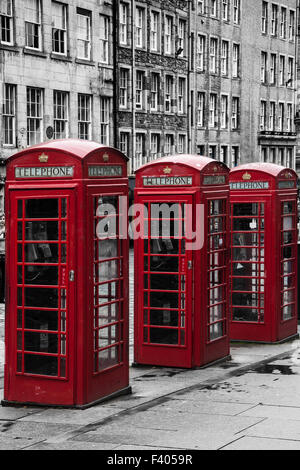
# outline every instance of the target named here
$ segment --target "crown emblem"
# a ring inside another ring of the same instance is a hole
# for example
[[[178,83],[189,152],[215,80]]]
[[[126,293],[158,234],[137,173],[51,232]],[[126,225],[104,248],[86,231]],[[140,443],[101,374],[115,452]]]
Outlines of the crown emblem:
[[[217,172],[218,171],[218,167],[216,166],[214,166],[213,169],[214,172]]]
[[[292,178],[293,176],[290,172],[286,172],[285,175],[286,178]]]
[[[166,166],[163,170],[164,174],[166,174],[166,175],[171,173],[172,171],[172,169],[171,168],[167,166],[167,168]]]
[[[250,175],[247,171],[246,173],[244,173],[242,177],[244,181],[245,180],[250,180],[252,178],[251,173]]]
[[[103,156],[103,158],[104,162],[108,162],[109,160],[109,156],[106,152]]]
[[[43,163],[44,163],[48,162],[49,156],[43,153],[38,157],[40,162]]]

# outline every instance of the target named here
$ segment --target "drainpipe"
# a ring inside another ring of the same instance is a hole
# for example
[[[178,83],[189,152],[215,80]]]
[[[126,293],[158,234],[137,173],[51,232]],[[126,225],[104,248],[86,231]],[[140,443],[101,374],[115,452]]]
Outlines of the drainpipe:
[[[118,0],[113,0],[112,8],[113,28],[112,34],[113,36],[113,137],[113,143],[114,147],[118,147],[118,99],[119,95],[118,90],[118,50],[117,46],[118,42],[118,34],[119,30],[118,25],[119,25],[118,4]]]

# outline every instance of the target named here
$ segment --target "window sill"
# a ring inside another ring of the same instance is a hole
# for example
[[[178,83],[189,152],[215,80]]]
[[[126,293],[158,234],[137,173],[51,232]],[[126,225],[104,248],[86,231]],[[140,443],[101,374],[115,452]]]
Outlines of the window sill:
[[[89,60],[85,59],[81,59],[77,58],[75,59],[75,63],[82,65],[94,66],[96,65],[94,61]]]
[[[61,61],[66,62],[72,62],[72,61],[71,57],[63,55],[57,54],[54,52],[53,51],[50,55],[51,60],[52,59]]]
[[[47,58],[47,54],[39,50],[31,49],[24,47],[23,49],[23,53],[26,55],[31,55],[42,58]]]
[[[0,49],[3,50],[7,50],[7,51],[19,53],[20,52],[20,48],[16,46],[7,44],[0,43]]]

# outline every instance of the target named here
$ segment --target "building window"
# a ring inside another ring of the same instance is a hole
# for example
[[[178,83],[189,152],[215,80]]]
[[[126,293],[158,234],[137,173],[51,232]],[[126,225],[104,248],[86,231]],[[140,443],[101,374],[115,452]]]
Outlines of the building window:
[[[152,133],[150,139],[150,160],[153,160],[160,157],[160,134],[156,133]]]
[[[157,73],[152,72],[154,73],[151,73],[151,89],[150,94],[151,92],[150,103],[150,107],[151,111],[158,111],[159,101],[159,91],[160,75]]]
[[[267,81],[267,53],[265,52],[261,52],[261,82],[265,84]]]
[[[233,44],[233,52],[232,63],[232,76],[235,78],[239,77],[240,56],[240,45],[238,44]]]
[[[217,58],[218,40],[215,38],[211,38],[210,41],[210,68],[209,68],[211,73],[217,73]]]
[[[120,22],[120,33],[119,40],[121,45],[128,45],[128,33],[129,13],[129,4],[124,2],[120,2],[119,12]]]
[[[238,166],[240,161],[240,150],[238,146],[232,146],[231,157],[231,162],[233,167]]]
[[[217,127],[217,96],[218,95],[210,93],[209,106],[209,127]]]
[[[200,14],[204,15],[205,13],[205,0],[198,0],[198,14]]]
[[[168,75],[165,78],[165,111],[167,112],[171,112],[172,110],[172,103],[174,91],[174,80],[172,76]]]
[[[80,59],[91,60],[91,13],[83,11],[84,10],[77,9],[77,57]]]
[[[54,115],[54,139],[60,139],[67,138],[69,133],[69,95],[67,92],[59,91],[54,91],[53,95]]]
[[[102,97],[100,97],[100,143],[105,145],[109,145],[109,139],[110,119],[110,102],[111,102],[110,98]]]
[[[90,95],[80,94],[78,96],[78,139],[91,140],[91,129],[92,121],[91,123],[92,109],[92,98]]]
[[[228,165],[228,146],[221,146],[220,149],[220,161],[224,163],[226,165]]]
[[[9,146],[16,147],[16,85],[5,84],[4,87],[3,113],[2,117],[3,123],[3,142],[4,146]]]
[[[281,7],[280,27],[280,38],[285,39],[286,39],[286,30],[287,14],[287,10],[285,7]]]
[[[198,127],[204,127],[205,119],[205,93],[202,92],[198,92],[197,101],[197,123]]]
[[[278,162],[280,165],[285,166],[285,149],[281,147],[278,150]]]
[[[172,54],[173,50],[172,46],[172,42],[173,38],[172,39],[173,25],[173,17],[169,16],[166,16],[165,21],[165,54]]]
[[[209,145],[209,149],[208,147],[209,153],[209,158],[216,159],[217,159],[217,146],[215,145]]]
[[[137,70],[136,73],[136,91],[135,95],[136,97],[136,101],[135,105],[137,110],[141,110],[145,109],[145,94],[144,90],[145,76],[145,72]]]
[[[206,37],[202,35],[198,35],[197,42],[197,67],[200,71],[204,71],[205,65],[205,49]]]
[[[32,49],[41,50],[41,5],[40,0],[26,0],[25,15],[25,46]]]
[[[0,9],[1,31],[1,43],[4,44],[12,45],[13,43],[13,17],[12,4],[12,0],[2,0],[0,4]]]
[[[224,75],[228,75],[228,68],[229,50],[229,43],[230,42],[222,40],[221,55],[221,74]]]
[[[266,101],[262,100],[260,106],[260,129],[263,130],[261,131],[266,130],[266,109],[267,105]]]
[[[262,1],[262,20],[261,29],[263,34],[267,34],[268,20],[268,2],[264,1]]]
[[[239,24],[240,22],[240,0],[233,0],[233,23],[235,24]]]
[[[177,56],[180,57],[184,57],[186,54],[186,21],[182,19],[179,19],[178,25],[178,29],[177,48]]]
[[[294,59],[291,57],[289,57],[288,60],[288,75],[287,79],[286,86],[291,87],[293,87],[294,83]]]
[[[179,77],[178,80],[178,112],[179,114],[183,114],[186,113],[186,79],[182,77]]]
[[[278,108],[278,130],[281,132],[285,131],[284,130],[284,120],[285,116],[284,107],[284,103],[279,103]]]
[[[222,18],[224,21],[228,21],[229,19],[229,8],[228,1],[230,0],[222,0]]]
[[[292,10],[290,10],[289,23],[289,39],[290,41],[294,41],[295,39],[295,12]]]
[[[136,6],[135,23],[135,28],[136,32],[135,37],[135,41],[136,47],[140,48],[144,48],[145,46],[145,33],[146,29],[145,22],[145,9],[139,6]]]
[[[65,55],[67,51],[67,9],[66,5],[56,2],[52,2],[52,51],[59,54]]]
[[[292,148],[287,148],[287,159],[286,166],[289,168],[294,168],[294,149]]]
[[[159,47],[160,27],[160,16],[158,12],[156,11],[151,11],[150,14],[150,50],[154,52],[158,52],[159,51]]]
[[[270,155],[269,160],[270,158],[270,163],[276,164],[276,149],[275,147],[271,147],[270,150]]]
[[[186,153],[186,135],[184,134],[179,134],[178,137],[178,152],[179,154],[183,154]]]
[[[277,35],[278,25],[278,7],[276,4],[272,4],[271,11],[271,35],[275,36]]]
[[[213,17],[217,17],[217,0],[210,0],[210,15]]]
[[[293,130],[293,104],[289,103],[287,105],[287,130],[288,132],[292,132]]]
[[[27,90],[27,145],[30,146],[42,142],[43,138],[43,90],[41,89],[28,87]]]
[[[130,133],[128,132],[121,131],[120,134],[120,143],[119,147],[121,152],[125,155],[128,156],[130,152],[129,153],[130,137]]]
[[[144,158],[145,152],[145,134],[141,133],[137,133],[136,135],[135,144],[135,157],[133,161],[132,162],[132,173],[144,163],[145,157]]]
[[[261,161],[266,163],[267,161],[268,163],[267,147],[261,147]]]
[[[279,85],[281,86],[285,86],[285,56],[280,56],[279,61]]]
[[[274,131],[275,129],[276,109],[276,103],[271,101],[270,104],[269,122],[269,129],[270,131]]]
[[[109,47],[110,27],[110,19],[109,17],[104,15],[100,15],[100,62],[103,63],[108,64],[109,62]]]
[[[232,115],[231,113],[232,120],[231,125],[232,123],[232,129],[235,130],[239,128],[239,108],[240,104],[239,101],[239,97],[233,97],[232,100]]]
[[[221,95],[221,128],[223,129],[227,129],[228,127],[228,96],[226,95]]]
[[[165,155],[172,155],[174,152],[174,135],[172,134],[166,134],[165,137],[165,146],[164,151]]]
[[[119,97],[120,101],[119,100],[120,108],[125,109],[129,108],[128,107],[128,100],[129,80],[129,69],[120,68],[120,72],[119,93],[120,93]]]
[[[271,54],[270,57],[270,83],[271,85],[275,85],[276,83],[276,62],[277,58],[276,54]]]

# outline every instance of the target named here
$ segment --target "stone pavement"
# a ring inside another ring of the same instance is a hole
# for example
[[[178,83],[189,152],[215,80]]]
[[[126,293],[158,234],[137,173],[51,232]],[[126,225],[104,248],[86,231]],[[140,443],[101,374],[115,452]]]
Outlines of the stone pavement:
[[[176,451],[180,450],[251,449],[295,449],[300,450],[300,339],[276,345],[237,343],[231,344],[231,360],[203,369],[189,370],[173,368],[144,367],[130,368],[130,383],[133,393],[84,410],[64,409],[45,407],[0,407],[0,450],[105,450],[120,451],[159,450]],[[0,304],[0,401],[3,397],[4,335],[4,306]],[[130,365],[133,360],[133,301],[131,295],[130,314]],[[133,285],[133,276],[131,271],[131,292]]]

